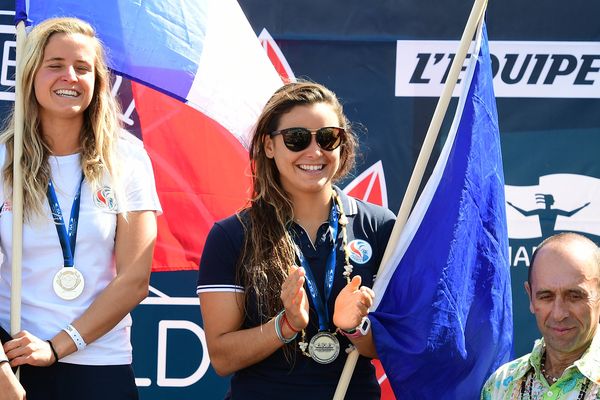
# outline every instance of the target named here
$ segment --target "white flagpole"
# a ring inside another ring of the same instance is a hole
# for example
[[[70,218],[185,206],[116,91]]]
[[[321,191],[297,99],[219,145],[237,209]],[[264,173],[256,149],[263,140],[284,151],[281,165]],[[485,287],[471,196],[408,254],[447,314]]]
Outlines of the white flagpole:
[[[413,207],[416,196],[438,135],[462,67],[478,24],[483,17],[487,4],[487,0],[475,0],[460,41],[458,49],[454,58],[445,84],[435,110],[405,194],[387,246],[379,268],[378,274],[379,276],[387,264],[392,253],[393,244],[397,242]],[[347,391],[359,354],[355,348],[348,356],[334,395],[333,400],[343,400]]]
[[[22,75],[22,63],[21,61],[26,34],[24,21],[20,21],[16,27],[16,73],[14,127],[14,151],[13,174],[13,192],[12,203],[13,223],[12,236],[13,240],[12,253],[11,312],[10,319],[10,329],[12,336],[21,330],[21,289],[22,279],[21,275],[22,253],[23,209],[23,192],[22,169],[21,161],[23,152],[24,108],[23,94],[19,85]]]

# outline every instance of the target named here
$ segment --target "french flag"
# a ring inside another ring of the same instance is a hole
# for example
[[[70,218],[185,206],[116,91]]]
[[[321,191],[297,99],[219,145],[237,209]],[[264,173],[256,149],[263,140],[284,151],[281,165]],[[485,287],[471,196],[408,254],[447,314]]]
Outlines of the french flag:
[[[215,221],[230,215],[245,205],[250,193],[247,146],[251,129],[268,98],[282,84],[282,80],[271,63],[236,0],[147,0],[143,1],[105,0],[100,3],[76,0],[18,0],[16,6],[17,18],[35,24],[51,17],[72,16],[88,21],[94,28],[107,49],[109,66],[117,74],[131,79],[133,95],[141,127],[142,138],[153,163],[157,187],[164,213],[158,221],[159,233],[153,265],[153,271],[196,269],[208,231]]]
[[[394,248],[390,261],[377,278],[373,290],[379,293],[370,316],[376,348],[395,394],[398,399],[478,399],[484,382],[499,366],[510,360],[512,349],[512,307],[503,172],[497,114],[492,82],[492,71],[486,32],[483,25],[463,83],[463,92],[459,100],[454,120],[436,166]]]

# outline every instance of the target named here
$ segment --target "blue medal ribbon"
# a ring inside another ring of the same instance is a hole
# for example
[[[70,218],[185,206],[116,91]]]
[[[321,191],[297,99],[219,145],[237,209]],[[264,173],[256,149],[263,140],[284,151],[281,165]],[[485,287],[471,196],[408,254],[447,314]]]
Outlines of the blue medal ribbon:
[[[49,181],[47,196],[62,250],[64,261],[64,267],[74,267],[74,257],[78,224],[80,205],[81,189],[84,178],[84,175],[82,174],[73,203],[70,216],[68,230],[66,229],[61,208],[58,201],[52,180]]]
[[[319,321],[319,331],[328,331],[329,327],[329,322],[328,301],[331,295],[334,279],[334,275],[336,263],[336,245],[338,230],[339,213],[335,201],[331,209],[329,224],[329,228],[333,242],[332,250],[327,259],[324,289],[325,300],[322,299],[317,288],[315,279],[311,269],[299,246],[295,243],[295,250],[301,265],[305,269],[306,273],[305,280],[311,297],[315,306]]]

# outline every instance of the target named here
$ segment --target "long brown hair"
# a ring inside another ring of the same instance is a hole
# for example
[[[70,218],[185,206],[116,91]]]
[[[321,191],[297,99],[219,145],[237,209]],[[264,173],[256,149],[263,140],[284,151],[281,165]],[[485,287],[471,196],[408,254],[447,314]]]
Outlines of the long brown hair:
[[[290,197],[282,187],[275,161],[266,156],[264,147],[265,137],[277,129],[282,115],[288,113],[294,106],[322,103],[330,105],[338,117],[340,126],[346,130],[346,136],[340,147],[340,165],[333,179],[340,180],[353,168],[357,144],[357,140],[345,115],[342,106],[334,93],[322,85],[310,82],[288,83],[276,91],[267,103],[256,124],[249,151],[253,183],[253,196],[245,217],[240,218],[245,227],[245,239],[240,261],[238,280],[246,289],[246,299],[253,297],[257,303],[257,310],[261,319],[269,319],[283,308],[280,296],[281,285],[287,276],[289,266],[294,263],[295,255],[288,228],[293,219],[293,206]]]
[[[86,180],[93,188],[97,188],[106,171],[113,179],[113,183],[117,178],[116,173],[115,148],[121,129],[119,117],[120,108],[110,89],[110,73],[106,65],[103,47],[94,30],[87,22],[74,18],[53,18],[45,21],[34,27],[28,35],[24,46],[22,79],[16,83],[16,89],[23,94],[25,122],[23,137],[23,156],[22,160],[24,189],[24,212],[26,219],[44,215],[43,205],[46,201],[46,193],[50,177],[50,167],[47,160],[51,152],[49,146],[43,139],[40,129],[39,107],[34,90],[35,77],[43,61],[45,47],[53,34],[81,34],[91,39],[96,53],[94,66],[95,74],[94,92],[90,104],[84,112],[84,123],[80,134],[81,154],[81,164]],[[0,136],[0,143],[5,143],[7,148],[7,161],[4,166],[3,173],[6,193],[12,193],[14,148],[14,115],[11,115],[6,127]]]

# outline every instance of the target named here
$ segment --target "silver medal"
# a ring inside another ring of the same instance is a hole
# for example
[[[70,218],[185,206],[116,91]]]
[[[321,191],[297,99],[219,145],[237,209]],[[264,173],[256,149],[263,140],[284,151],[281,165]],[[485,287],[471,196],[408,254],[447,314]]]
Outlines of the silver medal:
[[[332,334],[326,331],[322,331],[313,336],[309,344],[309,353],[312,359],[321,364],[328,364],[334,361],[340,353],[340,345],[338,339]]]
[[[62,267],[55,275],[53,281],[53,287],[56,294],[61,298],[65,300],[71,300],[77,298],[82,292],[84,288],[84,278],[81,272],[74,267]]]

